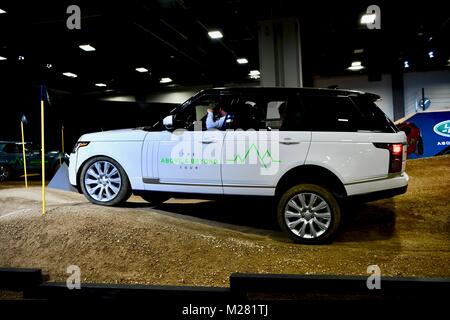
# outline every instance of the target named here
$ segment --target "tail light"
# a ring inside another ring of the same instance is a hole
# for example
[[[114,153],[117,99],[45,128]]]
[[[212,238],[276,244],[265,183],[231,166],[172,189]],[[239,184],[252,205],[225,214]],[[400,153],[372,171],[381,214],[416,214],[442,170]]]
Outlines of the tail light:
[[[390,157],[389,164],[389,173],[397,173],[402,171],[403,158],[404,152],[404,148],[403,144],[399,143],[374,143],[375,147],[389,150]]]

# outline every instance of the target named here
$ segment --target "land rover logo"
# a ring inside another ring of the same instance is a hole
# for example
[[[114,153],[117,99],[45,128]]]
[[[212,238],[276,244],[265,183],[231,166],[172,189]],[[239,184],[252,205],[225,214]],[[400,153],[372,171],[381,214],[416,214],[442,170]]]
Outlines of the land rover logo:
[[[450,120],[445,120],[447,121],[443,121],[435,125],[433,129],[436,134],[447,137],[450,137]]]

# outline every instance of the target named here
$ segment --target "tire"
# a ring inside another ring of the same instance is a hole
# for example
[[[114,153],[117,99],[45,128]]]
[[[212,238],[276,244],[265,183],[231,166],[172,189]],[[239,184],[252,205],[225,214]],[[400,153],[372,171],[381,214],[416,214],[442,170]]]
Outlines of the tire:
[[[123,168],[114,160],[110,158],[101,156],[93,158],[87,161],[83,167],[80,175],[79,182],[83,193],[89,201],[95,204],[109,206],[116,206],[126,201],[131,196],[131,187],[127,176]]]
[[[0,182],[5,182],[9,180],[11,178],[12,174],[11,168],[7,166],[1,165],[0,166]]]
[[[311,244],[315,244],[328,243],[335,235],[341,222],[341,210],[339,204],[334,196],[326,188],[313,184],[300,184],[292,187],[282,194],[277,206],[277,216],[278,222],[282,230],[292,238],[296,243]],[[311,211],[311,207],[316,209]]]
[[[152,193],[151,191],[150,193],[140,194],[141,198],[150,203],[154,205],[158,205],[171,198],[170,196],[157,192]]]

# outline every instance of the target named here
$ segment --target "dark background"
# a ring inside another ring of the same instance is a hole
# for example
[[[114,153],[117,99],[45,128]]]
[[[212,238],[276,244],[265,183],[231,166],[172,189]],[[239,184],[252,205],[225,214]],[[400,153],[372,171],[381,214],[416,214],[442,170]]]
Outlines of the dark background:
[[[200,86],[258,85],[260,81],[248,79],[249,70],[259,69],[258,22],[267,19],[294,17],[300,21],[304,86],[312,86],[315,77],[363,74],[375,82],[384,73],[392,74],[401,79],[401,73],[409,72],[448,69],[450,54],[450,16],[446,2],[432,0],[424,2],[376,0],[322,1],[250,0],[174,0],[83,1],[77,0],[19,2],[15,0],[1,0],[0,8],[8,12],[0,15],[0,55],[8,59],[0,62],[0,140],[20,139],[20,114],[24,112],[29,121],[26,131],[26,140],[38,142],[40,121],[39,85],[45,83],[48,87],[52,105],[46,107],[48,148],[59,148],[60,126],[65,125],[66,137],[66,149],[70,149],[80,134],[93,131],[150,125],[170,111],[174,105],[153,104],[147,97],[155,92]],[[380,5],[382,30],[369,30],[358,22],[368,5]],[[67,7],[73,3],[81,7],[81,30],[67,30]],[[102,101],[105,97],[131,95],[137,102],[120,102]],[[360,60],[367,68],[355,74],[346,69],[353,60]],[[225,37],[219,41],[208,39],[207,30],[220,29]],[[85,52],[79,49],[80,44],[90,44],[97,48],[96,52]],[[237,65],[237,57],[246,57],[250,62],[246,65]],[[158,81],[163,77],[173,78],[173,84],[163,84]],[[73,72],[79,76],[75,79],[64,77],[62,72]],[[142,74],[135,71],[136,67],[147,67],[151,72]],[[107,88],[99,88],[94,85],[99,82],[106,83]],[[402,67],[406,59],[412,66],[407,70]],[[434,51],[435,59],[427,57],[430,50]],[[354,49],[363,49],[363,53],[355,53]]]

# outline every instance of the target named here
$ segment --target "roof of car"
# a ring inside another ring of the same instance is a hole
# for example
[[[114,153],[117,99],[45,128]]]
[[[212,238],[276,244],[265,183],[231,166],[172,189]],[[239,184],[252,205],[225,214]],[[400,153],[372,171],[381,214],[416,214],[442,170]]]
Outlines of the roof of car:
[[[269,92],[273,93],[298,92],[313,94],[330,96],[331,95],[335,96],[338,95],[365,95],[369,96],[374,99],[379,99],[380,96],[372,93],[368,93],[360,91],[345,89],[314,88],[297,88],[275,87],[221,87],[217,88],[206,89],[201,92],[203,93],[220,91],[239,92],[252,92],[254,93]]]

